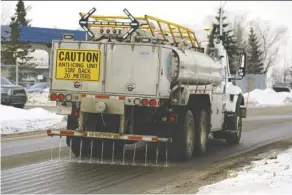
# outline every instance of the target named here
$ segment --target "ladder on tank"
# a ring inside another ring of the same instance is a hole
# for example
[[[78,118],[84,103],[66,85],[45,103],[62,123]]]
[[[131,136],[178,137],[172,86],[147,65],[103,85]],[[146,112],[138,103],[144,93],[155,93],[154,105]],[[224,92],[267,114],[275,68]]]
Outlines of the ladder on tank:
[[[97,9],[93,8],[87,13],[78,13],[81,17],[79,23],[82,28],[86,31],[91,38],[94,38],[94,34],[91,29],[96,27],[103,28],[105,27],[117,29],[128,29],[127,33],[120,39],[120,41],[124,40],[130,36],[134,32],[139,29],[150,32],[150,35],[154,38],[161,37],[163,41],[168,42],[171,44],[176,44],[180,42],[187,42],[191,44],[191,48],[202,49],[200,44],[197,39],[194,31],[187,27],[171,22],[152,16],[147,15],[140,17],[134,17],[129,13],[127,9],[123,10],[126,16],[115,16],[93,15],[96,10]]]

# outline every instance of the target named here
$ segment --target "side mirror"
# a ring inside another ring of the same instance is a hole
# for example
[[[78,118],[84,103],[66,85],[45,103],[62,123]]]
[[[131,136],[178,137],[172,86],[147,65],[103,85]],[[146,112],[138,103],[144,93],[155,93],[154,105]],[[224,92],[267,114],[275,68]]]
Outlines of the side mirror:
[[[242,77],[244,77],[246,74],[246,63],[247,65],[246,58],[246,53],[244,52],[243,51],[240,55],[239,62],[240,66],[238,71],[238,75]]]

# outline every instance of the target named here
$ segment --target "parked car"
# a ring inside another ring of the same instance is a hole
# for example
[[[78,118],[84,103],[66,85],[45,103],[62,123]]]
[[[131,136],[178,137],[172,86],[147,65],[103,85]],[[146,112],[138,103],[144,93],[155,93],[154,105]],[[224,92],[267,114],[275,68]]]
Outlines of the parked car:
[[[274,91],[279,92],[292,92],[292,83],[284,82],[277,82],[272,86],[274,87],[272,87]]]
[[[49,87],[49,83],[47,82],[38,82],[40,83],[36,83],[29,88],[27,89],[26,90],[27,93],[33,93],[37,92],[41,93],[47,91],[45,90]]]
[[[11,105],[20,108],[24,108],[25,105],[27,101],[27,96],[24,88],[18,85],[13,84],[13,83],[6,78],[2,76],[1,77],[1,104],[7,105]]]

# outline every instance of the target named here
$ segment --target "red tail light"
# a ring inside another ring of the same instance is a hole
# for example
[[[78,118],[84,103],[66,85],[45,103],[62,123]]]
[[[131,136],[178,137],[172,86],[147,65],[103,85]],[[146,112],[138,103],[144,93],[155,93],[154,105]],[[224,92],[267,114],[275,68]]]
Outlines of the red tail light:
[[[57,99],[57,94],[53,93],[50,95],[50,99],[53,101],[56,101]]]
[[[156,106],[157,105],[157,101],[155,99],[151,99],[149,102],[149,105],[152,106]]]
[[[148,104],[148,100],[146,99],[144,99],[141,101],[142,105],[147,106]]]
[[[100,29],[100,33],[103,33],[104,31],[104,29]]]
[[[116,34],[117,30],[116,31],[114,28],[113,33]]]
[[[58,96],[58,100],[61,101],[63,101],[65,98],[64,94],[59,94]]]
[[[170,114],[169,118],[169,122],[175,122],[176,120],[176,115],[174,114]]]
[[[107,28],[106,33],[110,33],[110,29],[108,29]]]

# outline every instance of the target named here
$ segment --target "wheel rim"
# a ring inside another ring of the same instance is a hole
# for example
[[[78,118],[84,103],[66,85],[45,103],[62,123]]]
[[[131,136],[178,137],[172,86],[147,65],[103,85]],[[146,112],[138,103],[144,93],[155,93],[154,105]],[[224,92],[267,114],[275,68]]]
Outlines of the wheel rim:
[[[202,120],[200,124],[201,134],[200,139],[200,143],[202,151],[205,151],[206,145],[206,131],[205,124],[205,120]]]
[[[237,126],[237,137],[239,138],[241,136],[242,126],[242,118],[238,116],[237,117],[237,123],[236,128]]]
[[[187,136],[187,149],[188,153],[191,153],[192,151],[193,137],[192,126],[191,121],[189,121],[187,127],[187,133],[188,131]]]

